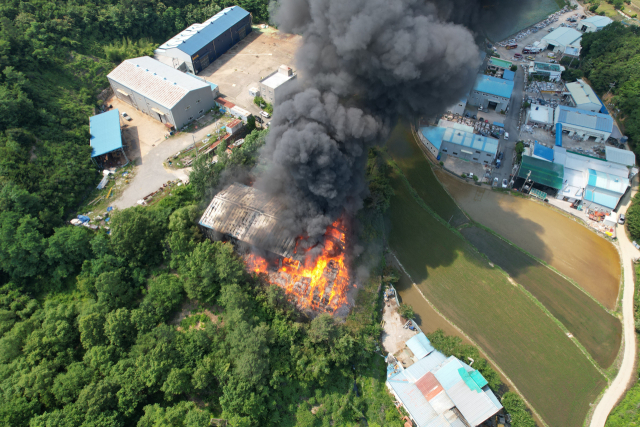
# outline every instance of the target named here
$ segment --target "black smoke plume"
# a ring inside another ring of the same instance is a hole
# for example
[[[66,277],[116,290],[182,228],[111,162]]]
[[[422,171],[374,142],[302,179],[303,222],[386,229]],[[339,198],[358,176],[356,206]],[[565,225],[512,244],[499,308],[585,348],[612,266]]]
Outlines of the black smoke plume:
[[[361,208],[367,191],[364,173],[368,147],[382,141],[398,117],[436,116],[465,95],[472,85],[480,63],[477,39],[481,39],[481,24],[504,9],[514,13],[522,2],[455,0],[281,0],[272,5],[272,19],[281,31],[302,34],[303,41],[296,58],[299,86],[275,109],[270,132],[261,154],[268,167],[255,183],[258,188],[283,197],[288,207],[286,220],[293,235],[306,235],[312,243],[321,238],[327,226],[343,213],[352,214]]]

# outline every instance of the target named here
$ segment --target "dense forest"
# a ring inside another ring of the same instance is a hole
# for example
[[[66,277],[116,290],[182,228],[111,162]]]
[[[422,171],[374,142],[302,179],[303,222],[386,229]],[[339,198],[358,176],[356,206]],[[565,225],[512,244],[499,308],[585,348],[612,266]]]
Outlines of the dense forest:
[[[602,98],[604,102],[614,104],[609,110],[614,112],[618,121],[622,125],[624,134],[629,137],[631,147],[638,157],[640,154],[640,28],[636,26],[626,26],[619,22],[614,22],[598,32],[584,34],[581,43],[582,48],[579,62],[571,64],[578,67],[567,69],[562,76],[569,81],[573,81],[577,78],[586,77],[598,95]],[[563,58],[563,65],[571,63],[570,58]]]

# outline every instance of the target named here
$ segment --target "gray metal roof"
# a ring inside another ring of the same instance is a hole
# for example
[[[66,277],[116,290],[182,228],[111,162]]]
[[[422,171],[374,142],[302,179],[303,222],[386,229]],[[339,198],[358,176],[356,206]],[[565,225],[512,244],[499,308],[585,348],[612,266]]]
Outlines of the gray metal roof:
[[[593,112],[565,106],[558,106],[556,111],[557,121],[563,124],[578,126],[585,128],[611,133],[613,128],[613,119],[608,115]]]
[[[227,235],[254,246],[287,258],[294,258],[296,237],[291,235],[279,219],[286,206],[278,199],[254,188],[235,183],[218,193],[211,202],[198,223],[202,226],[214,230],[222,234]]]
[[[635,165],[635,155],[632,151],[621,149],[615,148],[607,145],[605,148],[606,161],[621,164],[627,166],[631,166]]]
[[[177,70],[152,58],[147,56],[125,60],[109,74],[108,78],[150,99],[167,108],[171,108],[191,91],[203,88],[211,88],[206,81],[203,81],[196,77]]]

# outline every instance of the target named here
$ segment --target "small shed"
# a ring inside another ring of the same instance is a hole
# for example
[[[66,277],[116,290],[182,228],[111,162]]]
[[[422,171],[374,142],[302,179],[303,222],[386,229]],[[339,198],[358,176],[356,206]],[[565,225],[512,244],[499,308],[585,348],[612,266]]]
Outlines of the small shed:
[[[101,166],[104,161],[109,160],[108,154],[116,152],[122,155],[127,163],[128,161],[123,148],[120,124],[120,114],[118,109],[115,109],[99,114],[90,118],[90,144],[92,148],[92,152],[91,157],[93,162]]]

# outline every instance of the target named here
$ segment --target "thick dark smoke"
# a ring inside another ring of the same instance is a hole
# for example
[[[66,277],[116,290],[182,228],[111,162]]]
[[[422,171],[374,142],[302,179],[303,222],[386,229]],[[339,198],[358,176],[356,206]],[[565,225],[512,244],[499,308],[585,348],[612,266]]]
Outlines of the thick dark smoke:
[[[273,6],[272,18],[281,31],[302,34],[303,42],[296,58],[300,86],[286,100],[276,107],[262,158],[269,166],[255,184],[258,188],[284,197],[288,206],[287,217],[292,235],[308,235],[311,241],[317,241],[331,223],[343,213],[352,214],[361,208],[366,191],[364,172],[368,148],[382,141],[398,116],[411,118],[436,115],[455,102],[469,90],[480,63],[477,39],[483,21],[493,16],[502,4],[523,2],[455,0],[281,0]]]

